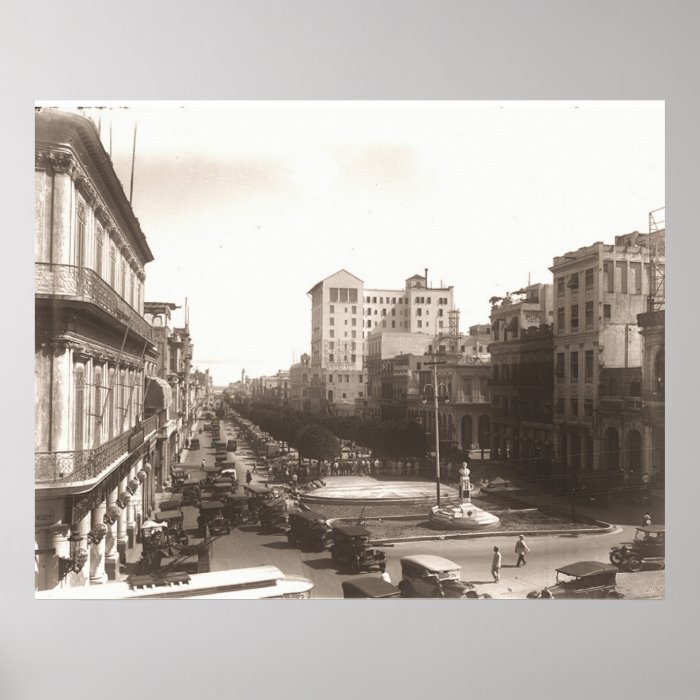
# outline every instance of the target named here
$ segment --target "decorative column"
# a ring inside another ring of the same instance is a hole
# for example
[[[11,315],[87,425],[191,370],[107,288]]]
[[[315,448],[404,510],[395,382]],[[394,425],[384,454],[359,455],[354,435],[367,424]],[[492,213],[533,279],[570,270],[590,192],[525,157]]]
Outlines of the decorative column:
[[[47,564],[45,572],[45,588],[50,589],[63,586],[64,582],[60,575],[60,558],[70,558],[70,543],[68,539],[70,532],[68,525],[57,525],[47,530],[49,546],[54,549],[54,555],[47,559]]]
[[[75,551],[82,550],[87,553],[87,559],[82,568],[78,571],[69,573],[70,586],[85,586],[89,585],[90,574],[91,570],[90,553],[90,548],[88,540],[88,534],[91,528],[91,513],[88,511],[79,522],[72,527],[72,536],[76,536],[80,538],[79,542],[75,543]]]
[[[109,580],[116,580],[119,568],[119,557],[117,549],[117,517],[113,517],[114,509],[118,509],[117,503],[118,493],[118,486],[110,491],[107,496],[107,514],[110,521],[107,524],[107,533],[105,539],[105,569]]]
[[[128,488],[130,493],[133,489],[132,497],[129,502],[126,509],[126,521],[127,543],[128,548],[131,549],[134,547],[135,537],[135,513],[137,506],[137,501],[136,497],[137,489],[135,484],[136,480],[137,465],[140,464],[140,460],[130,469],[128,477]]]
[[[90,545],[90,585],[97,585],[104,584],[107,580],[107,575],[105,569],[105,554],[107,527],[104,522],[104,517],[106,513],[107,507],[106,501],[102,501],[98,506],[93,509],[91,520],[93,539]]]
[[[117,548],[120,564],[126,564],[126,552],[128,544],[127,525],[127,518],[128,504],[122,503],[121,510],[117,520]],[[128,484],[129,478],[127,473],[120,481],[118,491],[120,495],[125,493]]]

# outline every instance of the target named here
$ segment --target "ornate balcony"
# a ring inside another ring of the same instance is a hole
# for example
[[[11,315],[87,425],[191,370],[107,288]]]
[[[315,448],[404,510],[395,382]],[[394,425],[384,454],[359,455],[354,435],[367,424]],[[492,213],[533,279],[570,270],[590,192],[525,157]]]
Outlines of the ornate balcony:
[[[115,438],[93,449],[73,451],[49,452],[35,452],[35,484],[58,487],[71,485],[72,483],[88,481],[96,478],[116,460],[129,452],[129,442],[136,432],[132,428]],[[166,411],[162,411],[141,422],[140,429],[145,439],[166,421]]]
[[[107,283],[93,270],[76,266],[45,263],[35,263],[35,293],[37,297],[52,299],[57,298],[95,305],[123,324],[127,325],[144,339],[153,342],[153,332],[150,324]]]

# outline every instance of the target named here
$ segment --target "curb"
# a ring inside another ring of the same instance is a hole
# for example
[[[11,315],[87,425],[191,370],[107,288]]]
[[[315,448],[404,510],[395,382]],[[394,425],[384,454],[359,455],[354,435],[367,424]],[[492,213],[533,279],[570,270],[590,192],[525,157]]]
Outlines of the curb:
[[[564,534],[612,534],[621,530],[615,525],[601,521],[595,521],[599,526],[594,528],[542,530],[532,529],[502,531],[498,530],[471,532],[447,532],[437,535],[423,535],[404,537],[372,539],[370,544],[379,546],[386,544],[420,541],[438,541],[452,539],[467,539],[485,537],[504,537],[524,535],[531,536],[559,535]],[[408,516],[388,516],[381,519],[409,519]],[[349,520],[345,518],[331,518],[327,520],[329,525],[341,520]],[[412,515],[410,519],[416,519]]]
[[[465,533],[459,532],[436,535],[428,535],[394,538],[385,538],[372,540],[372,544],[376,545],[420,541],[438,541],[452,539],[466,539],[486,537],[506,537],[523,535],[532,536],[537,536],[571,534],[613,534],[617,529],[614,525],[606,524],[608,527],[573,529],[549,530],[511,530],[506,532],[502,531],[485,531]]]

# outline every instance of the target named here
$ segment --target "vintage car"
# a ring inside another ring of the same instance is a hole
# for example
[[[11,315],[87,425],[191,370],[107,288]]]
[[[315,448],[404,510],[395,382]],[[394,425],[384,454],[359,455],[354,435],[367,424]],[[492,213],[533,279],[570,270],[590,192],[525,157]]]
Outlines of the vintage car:
[[[362,576],[342,582],[343,598],[396,598],[401,597],[401,593],[400,589],[379,577],[369,576]]]
[[[376,568],[383,572],[386,567],[386,553],[370,546],[371,532],[362,526],[347,526],[335,525],[333,529],[334,543],[330,549],[331,559],[335,562],[341,562],[347,565],[353,573]]]
[[[224,505],[220,501],[213,500],[209,501],[203,501],[200,506],[200,513],[198,517],[198,525],[205,538],[212,534],[230,534],[231,530],[231,525],[228,519],[224,518],[223,511]]]
[[[227,520],[233,525],[237,525],[248,522],[250,518],[249,503],[249,498],[244,495],[230,495],[223,501],[223,513]]]
[[[226,444],[226,451],[229,452],[236,452],[237,450],[237,440],[233,439],[229,439]]]
[[[323,515],[313,511],[294,511],[289,513],[289,529],[287,536],[289,543],[295,545],[308,546],[316,551],[322,551],[328,548],[333,542],[333,530]]]
[[[276,497],[276,492],[274,492],[264,484],[255,482],[244,485],[244,493],[249,499],[250,516],[253,520],[257,521],[259,512],[266,502]]]
[[[166,526],[162,531],[162,537],[161,544],[178,544],[187,545],[189,541],[188,535],[186,533],[183,526],[184,520],[182,511],[178,510],[170,510],[168,511],[158,511],[153,514],[153,518],[156,523],[162,523]]]
[[[286,500],[281,497],[274,499],[270,499],[262,506],[258,512],[262,532],[268,534],[276,532],[287,532],[287,524],[288,520]]]
[[[616,588],[616,580],[617,568],[612,565],[594,561],[581,561],[557,568],[556,584],[545,588],[541,591],[533,591],[528,594],[527,598],[560,598],[567,599],[590,598],[622,598],[623,596]]]
[[[161,511],[179,510],[183,502],[183,495],[180,493],[173,493],[169,494],[169,498],[163,500],[159,503],[159,507]]]
[[[633,572],[639,572],[646,563],[665,568],[665,525],[651,525],[638,527],[633,541],[620,544],[610,550],[610,562],[621,569],[626,569]]]
[[[401,558],[402,580],[398,583],[403,597],[434,598],[465,598],[480,597],[476,593],[472,584],[461,580],[461,571],[459,565],[445,558],[433,555],[416,555]]]
[[[181,493],[182,497],[181,505],[194,505],[199,501],[201,494],[198,480],[188,480],[183,484]]]
[[[199,450],[200,448],[200,442],[198,438],[192,438],[190,441],[189,446],[189,450],[193,451],[195,450]]]
[[[184,468],[175,468],[171,470],[172,482],[174,488],[178,488],[182,486],[190,477]]]

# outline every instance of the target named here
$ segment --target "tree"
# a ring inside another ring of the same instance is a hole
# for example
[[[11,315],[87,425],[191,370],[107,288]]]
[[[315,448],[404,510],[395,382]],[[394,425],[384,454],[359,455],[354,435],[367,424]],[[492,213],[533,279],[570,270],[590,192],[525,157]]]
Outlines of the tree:
[[[308,458],[316,460],[335,459],[340,453],[340,443],[337,437],[327,429],[319,425],[309,424],[300,429],[297,436],[297,440],[300,458]]]

